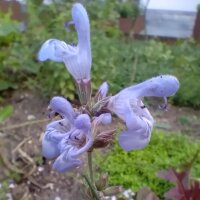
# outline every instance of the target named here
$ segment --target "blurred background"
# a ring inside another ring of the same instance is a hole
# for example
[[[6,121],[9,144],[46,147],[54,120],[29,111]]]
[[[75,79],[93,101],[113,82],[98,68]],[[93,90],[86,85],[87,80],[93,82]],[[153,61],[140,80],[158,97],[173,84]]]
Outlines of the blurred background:
[[[200,0],[170,0],[166,1],[154,0],[82,0],[90,18],[92,51],[92,85],[94,92],[104,80],[110,84],[110,94],[114,94],[125,87],[145,80],[150,77],[162,74],[171,74],[177,76],[181,84],[180,89],[175,96],[171,97],[168,112],[163,112],[158,109],[159,100],[149,99],[145,101],[156,120],[155,127],[150,145],[142,151],[124,152],[118,147],[117,141],[112,146],[105,157],[98,151],[95,160],[97,172],[107,171],[110,177],[109,184],[114,185],[119,184],[135,192],[146,185],[161,197],[172,186],[155,175],[157,171],[173,166],[179,169],[181,165],[191,160],[196,156],[191,172],[191,178],[200,178],[200,162],[196,153],[199,149],[200,141],[200,81]],[[0,0],[0,138],[0,199],[35,199],[40,200],[51,199],[55,200],[64,199],[81,199],[77,190],[79,183],[79,177],[73,173],[61,175],[52,171],[49,163],[42,158],[40,152],[40,139],[47,123],[46,109],[50,98],[56,95],[61,95],[66,97],[75,104],[77,97],[74,85],[70,76],[63,64],[50,61],[42,63],[37,60],[37,54],[43,42],[50,38],[57,38],[71,44],[77,44],[76,31],[72,28],[68,32],[64,27],[65,22],[71,20],[71,10],[72,4],[77,1],[61,0]],[[113,124],[120,129],[122,125],[115,119]]]

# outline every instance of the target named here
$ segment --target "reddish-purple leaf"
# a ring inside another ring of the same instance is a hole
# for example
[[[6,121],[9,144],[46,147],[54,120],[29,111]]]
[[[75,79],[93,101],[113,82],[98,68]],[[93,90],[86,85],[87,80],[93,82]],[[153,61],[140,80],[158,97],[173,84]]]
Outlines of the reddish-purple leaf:
[[[164,197],[168,199],[173,199],[180,200],[184,199],[185,200],[183,194],[180,193],[182,192],[180,192],[178,187],[176,187],[169,190],[169,191],[164,194]]]
[[[189,171],[188,169],[184,171],[180,172],[176,172],[176,170],[172,168],[168,170],[163,170],[159,172],[158,173],[157,175],[162,178],[167,180],[173,183],[178,183],[181,187],[181,185],[188,189],[189,187]]]
[[[163,170],[158,172],[157,175],[157,176],[167,180],[171,182],[176,183],[176,179],[177,180],[175,175],[174,177],[174,170],[172,169],[168,169],[170,170]]]
[[[176,172],[176,170],[171,168],[172,169],[160,171],[158,174],[158,176],[171,182],[176,184],[176,186],[164,194],[165,197],[167,198],[179,200],[187,200],[187,195],[186,191],[189,190],[190,185],[189,184],[189,169],[187,169],[184,171],[180,172]]]
[[[157,173],[158,176],[169,181],[173,183],[175,183],[175,187],[171,189],[163,195],[167,198],[177,200],[200,200],[200,182],[196,181],[198,180],[192,181],[190,184],[190,180],[189,176],[190,170],[193,164],[196,160],[197,159],[200,152],[200,150],[198,150],[190,162],[189,162],[184,165],[183,164],[183,169],[181,172],[177,172],[176,170],[172,168],[168,170],[164,170]]]
[[[196,181],[192,181],[191,184],[191,188],[190,189],[186,191],[186,193],[188,197],[188,199],[195,200],[200,200],[200,182],[199,182],[195,180]]]

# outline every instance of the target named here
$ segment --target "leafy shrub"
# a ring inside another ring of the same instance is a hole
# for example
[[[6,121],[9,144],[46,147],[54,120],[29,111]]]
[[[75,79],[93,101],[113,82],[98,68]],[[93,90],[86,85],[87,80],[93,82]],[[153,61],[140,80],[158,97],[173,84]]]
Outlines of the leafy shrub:
[[[147,186],[151,188],[155,192],[161,196],[169,189],[171,185],[156,176],[156,173],[161,170],[168,168],[172,166],[177,167],[193,158],[199,147],[200,143],[199,141],[197,142],[191,141],[188,137],[184,136],[179,133],[169,133],[161,131],[155,130],[152,135],[152,138],[150,143],[145,149],[141,150],[136,150],[129,152],[122,150],[117,142],[111,151],[107,155],[100,153],[97,157],[96,161],[100,167],[100,171],[104,171],[108,172],[109,176],[109,180],[111,185],[117,185],[121,184],[126,188],[130,188],[134,191],[137,191],[139,188]],[[197,158],[197,160],[193,167],[192,176],[195,177],[200,177],[200,162]]]
[[[72,31],[68,35],[64,27],[64,22],[71,20],[71,3],[63,1],[63,3],[59,4],[44,5],[39,1],[28,1],[27,8],[28,14],[29,16],[26,29],[18,40],[11,41],[6,49],[6,55],[4,56],[2,51],[0,58],[4,57],[2,70],[4,73],[5,80],[10,79],[9,74],[13,74],[13,81],[16,87],[22,87],[26,85],[32,89],[38,89],[42,88],[42,92],[46,95],[54,95],[58,93],[66,95],[73,100],[75,89],[70,76],[67,72],[63,64],[49,61],[40,64],[37,60],[37,53],[42,43],[49,38],[57,38],[61,40],[65,40],[70,43],[76,43],[76,33]],[[98,45],[103,42],[109,37],[118,37],[120,33],[116,27],[116,22],[109,21],[114,27],[110,27],[110,25],[105,23],[104,19],[107,15],[111,21],[112,19],[112,14],[107,10],[106,3],[100,13],[102,13],[99,23],[95,21],[91,21],[91,26],[95,28],[94,32],[103,25],[104,29],[102,36],[97,41],[97,37],[102,34],[92,34],[97,36],[93,38],[94,44],[94,56],[95,54],[95,48],[97,52],[99,47]],[[102,69],[100,64],[97,70],[96,68],[96,75]],[[9,88],[7,87],[3,86],[5,81],[0,84],[3,90]],[[88,4],[89,10],[92,10],[92,4]],[[100,83],[105,78],[103,77],[96,82]],[[93,87],[97,90],[97,85]]]
[[[117,9],[119,13],[120,16],[123,17],[131,17],[135,18],[138,14],[139,13],[139,9],[136,1],[130,0],[126,0],[128,1],[122,1],[118,3]]]
[[[66,87],[71,80],[68,74],[63,72],[64,68],[59,67],[58,63],[49,62],[43,63],[39,63],[37,60],[37,53],[40,47],[41,43],[48,39],[53,37],[63,39],[65,38],[64,22],[70,16],[70,12],[67,13],[63,10],[58,13],[57,7],[54,5],[46,6],[48,5],[42,5],[40,1],[28,1],[27,8],[28,13],[29,17],[27,23],[26,30],[20,34],[22,36],[17,40],[12,41],[7,48],[7,52],[8,52],[3,61],[3,72],[7,73],[8,75],[12,74],[14,76],[7,77],[8,81],[12,77],[14,83],[16,87],[22,87],[27,86],[34,89],[42,88],[42,92],[46,95],[52,94],[55,91],[60,91],[65,94],[66,92]],[[70,94],[70,86],[69,89],[69,95],[73,96],[74,88]],[[65,10],[70,10],[66,8],[70,4],[66,4]],[[60,78],[57,78],[59,71]],[[64,8],[61,5],[59,8],[60,9]],[[66,80],[66,85],[62,84]],[[41,4],[41,8],[37,6]],[[51,17],[49,20],[49,15]]]
[[[199,44],[195,44],[193,40],[187,40],[189,41],[184,41],[174,46],[173,45],[173,50],[174,58],[172,67],[174,68],[174,72],[179,78],[181,82],[181,86],[180,89],[174,99],[175,103],[179,104],[180,105],[187,105],[191,106],[200,107],[200,93],[198,92],[200,89],[198,82],[200,74],[200,46]]]
[[[118,15],[116,11],[116,0],[104,1],[95,0],[93,1],[84,1],[90,16],[93,64],[92,69],[93,89],[96,90],[101,82],[106,81],[110,84],[110,91],[112,95],[124,87],[157,75],[167,73],[175,75],[179,78],[181,85],[180,89],[172,101],[181,106],[185,105],[189,106],[200,107],[200,97],[198,80],[200,63],[200,46],[189,40],[176,42],[175,44],[169,45],[155,40],[141,41],[123,38],[118,28]],[[21,33],[15,31],[14,27],[10,29],[11,33],[6,33],[0,41],[0,59],[1,63],[0,72],[0,92],[9,88],[27,87],[37,90],[48,96],[58,94],[65,95],[72,99],[75,97],[75,89],[69,74],[65,69],[64,64],[48,61],[41,63],[37,61],[37,53],[42,43],[49,38],[57,38],[67,42],[76,43],[76,33],[72,30],[68,34],[64,28],[64,23],[71,19],[71,2],[64,0],[59,4],[44,5],[39,1],[29,0],[27,6],[28,17],[26,30]],[[7,16],[0,19],[6,22],[6,26],[14,24]]]
[[[184,106],[183,105],[187,106],[200,107],[200,93],[197,92],[200,90],[199,84],[197,84],[200,73],[200,45],[193,42],[192,40],[178,41],[174,44],[171,45],[154,40],[147,41],[135,41],[131,43],[133,50],[131,51],[133,56],[132,60],[137,59],[136,69],[135,74],[135,82],[139,82],[156,75],[168,73],[171,74],[176,75],[180,81],[180,89],[177,93],[173,98],[173,102],[178,105]],[[129,52],[129,57],[131,54]]]
[[[0,69],[0,91],[6,90],[6,89],[10,88],[14,88],[14,82],[10,75],[10,70],[3,64],[8,57],[9,55],[9,45],[13,42],[20,38],[19,27],[19,23],[11,19],[11,14],[10,12],[6,13],[1,13],[0,11],[0,45],[1,49],[0,54],[0,60],[1,64]]]

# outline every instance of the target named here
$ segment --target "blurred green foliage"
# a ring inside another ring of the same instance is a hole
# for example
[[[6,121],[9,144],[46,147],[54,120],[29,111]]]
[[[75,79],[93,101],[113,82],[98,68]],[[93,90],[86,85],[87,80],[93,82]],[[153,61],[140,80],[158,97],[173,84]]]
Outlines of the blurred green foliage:
[[[168,191],[171,186],[169,183],[163,180],[156,176],[157,172],[163,169],[167,169],[170,167],[181,167],[181,165],[191,161],[193,157],[199,149],[200,142],[193,141],[189,138],[178,133],[170,133],[157,130],[153,132],[151,140],[149,145],[145,149],[141,150],[136,150],[128,152],[124,151],[118,144],[116,141],[113,148],[106,155],[101,153],[96,155],[96,164],[100,167],[100,171],[104,172],[106,171],[109,175],[109,183],[112,185],[122,185],[126,188],[130,188],[134,191],[138,191],[138,189],[147,186],[149,187],[161,197],[163,197],[164,192]],[[197,158],[193,166],[192,171],[192,177],[195,178],[200,177],[200,160]]]
[[[97,0],[89,1],[83,0],[90,16],[91,30],[92,52],[93,60],[92,69],[93,89],[97,90],[99,85],[106,80],[110,85],[110,91],[112,95],[124,87],[157,75],[165,73],[169,73],[177,76],[181,83],[181,88],[173,99],[173,102],[179,105],[187,105],[196,107],[200,107],[200,93],[198,92],[200,88],[198,81],[200,73],[200,46],[191,40],[178,41],[173,44],[168,44],[153,40],[140,41],[132,39],[124,38],[118,28],[118,18],[120,13],[117,10],[118,0],[101,1]],[[71,20],[71,11],[72,1],[63,0],[58,4],[44,5],[39,1],[29,0],[27,6],[28,18],[26,24],[26,30],[23,32],[16,31],[16,28],[6,28],[12,27],[14,22],[6,15],[1,14],[2,30],[9,30],[9,33],[0,36],[0,91],[6,90],[10,88],[19,88],[27,87],[41,91],[44,95],[51,96],[58,94],[67,96],[72,100],[75,96],[75,88],[70,76],[66,70],[64,64],[48,61],[42,63],[37,61],[37,54],[42,43],[50,38],[56,38],[71,43],[77,43],[75,30],[73,28],[68,33],[63,26],[65,22]]]
[[[117,7],[117,11],[119,12],[120,17],[125,17],[123,18],[130,17],[135,18],[139,13],[139,8],[137,4],[138,2],[133,0],[129,0],[123,1],[124,0],[119,0],[116,7]]]
[[[19,30],[19,23],[11,19],[11,12],[7,12],[9,13],[0,13],[0,64],[1,62],[0,69],[0,91],[6,90],[9,88],[14,88],[15,86],[11,76],[11,72],[10,68],[3,64],[5,63],[2,63],[6,60],[9,55],[9,46],[13,43],[18,39],[20,35]]]
[[[198,94],[200,87],[198,83],[198,78],[200,75],[200,45],[195,43],[191,38],[190,40],[178,41],[174,44],[168,44],[160,42],[161,41],[151,40],[140,43],[137,48],[137,42],[135,42],[135,55],[138,55],[138,59],[136,75],[135,82],[141,81],[152,76],[167,73],[177,76],[180,81],[180,88],[174,97],[173,100],[174,103],[182,106],[183,105],[198,107],[200,106],[200,94]]]
[[[0,108],[0,125],[2,123],[13,114],[13,106],[12,105],[8,105],[2,108]]]
[[[8,199],[7,193],[8,195],[9,191],[9,184],[7,180],[5,180],[1,182],[0,195],[0,199],[4,200],[2,199]]]

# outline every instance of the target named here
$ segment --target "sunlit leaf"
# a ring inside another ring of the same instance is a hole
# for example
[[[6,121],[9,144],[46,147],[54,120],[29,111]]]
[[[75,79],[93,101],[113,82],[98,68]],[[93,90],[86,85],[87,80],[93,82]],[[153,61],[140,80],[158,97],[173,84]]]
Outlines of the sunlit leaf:
[[[3,80],[0,80],[0,91],[6,90],[10,88],[13,88],[13,84],[11,82]]]
[[[0,111],[0,123],[2,123],[8,118],[12,115],[13,111],[13,106],[11,105],[10,105],[3,107]]]

